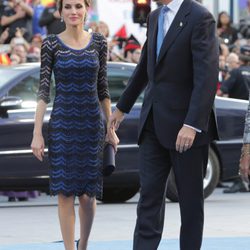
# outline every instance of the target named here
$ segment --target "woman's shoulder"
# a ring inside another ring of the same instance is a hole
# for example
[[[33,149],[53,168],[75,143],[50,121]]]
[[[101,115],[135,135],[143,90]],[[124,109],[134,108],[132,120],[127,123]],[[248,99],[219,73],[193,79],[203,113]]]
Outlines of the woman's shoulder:
[[[99,50],[103,50],[102,49],[107,47],[107,40],[101,33],[97,32],[93,32],[93,39],[96,45]]]
[[[48,35],[43,39],[43,43],[51,44],[51,45],[55,43],[56,39],[56,35],[54,34],[50,34]]]
[[[101,33],[97,32],[93,32],[93,34],[92,34],[94,39],[99,42],[105,42],[107,40]]]

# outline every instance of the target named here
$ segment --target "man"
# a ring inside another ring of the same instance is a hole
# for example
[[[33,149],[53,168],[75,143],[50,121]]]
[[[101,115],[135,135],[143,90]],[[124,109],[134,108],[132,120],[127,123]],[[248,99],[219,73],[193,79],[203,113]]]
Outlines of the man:
[[[58,10],[57,9],[56,2],[54,2],[54,3],[44,9],[42,13],[39,21],[39,25],[42,27],[44,27],[45,26],[47,30],[47,34],[58,34],[65,30],[65,24],[62,20]]]
[[[131,35],[126,42],[124,49],[124,58],[126,62],[135,63],[137,64],[139,61],[141,53],[141,46],[138,40],[132,35]]]
[[[232,52],[228,55],[228,56],[226,60],[226,64],[229,72],[239,67],[239,57],[236,53]]]
[[[244,52],[246,46],[245,46],[241,48],[241,54],[239,58],[240,62],[240,67],[231,68],[231,71],[229,71],[229,75],[226,79],[226,80],[222,82],[220,89],[217,91],[217,95],[227,97],[239,99],[248,100],[249,98],[250,76],[250,67],[249,63],[250,59],[250,56],[245,53],[247,52]]]
[[[6,38],[5,43],[10,43],[11,39],[15,37],[16,32],[18,29],[22,30],[23,36],[27,41],[30,41],[32,33],[30,27],[31,21],[33,14],[33,9],[23,0],[10,0],[4,10],[3,14],[1,18],[1,24],[4,28],[4,29],[8,27],[9,29],[9,35],[7,39]]]
[[[214,117],[212,110],[218,75],[219,46],[215,34],[215,22],[209,11],[194,0],[160,0],[164,6],[152,12],[148,18],[147,39],[143,48],[141,58],[125,90],[117,104],[117,108],[110,118],[108,128],[117,128],[124,117],[124,113],[128,113],[132,107],[140,93],[146,88],[141,113],[139,127],[139,141],[140,180],[141,188],[133,246],[133,250],[156,250],[161,239],[164,219],[166,181],[172,166],[175,175],[179,198],[181,217],[180,250],[197,250],[201,248],[204,216],[203,207],[204,203],[203,192],[203,177],[208,156],[208,142],[217,135]]]

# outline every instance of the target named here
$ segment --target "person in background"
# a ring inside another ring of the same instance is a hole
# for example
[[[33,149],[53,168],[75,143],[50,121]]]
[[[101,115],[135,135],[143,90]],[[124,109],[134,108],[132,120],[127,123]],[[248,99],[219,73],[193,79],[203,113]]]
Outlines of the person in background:
[[[61,17],[59,12],[57,9],[56,2],[45,8],[41,15],[39,22],[40,27],[46,27],[47,33],[48,34],[58,34],[65,30],[65,24],[61,19]]]
[[[33,35],[38,34],[42,35],[40,36],[45,36],[46,34],[46,28],[39,25],[39,21],[42,14],[45,8],[45,6],[41,4],[41,0],[33,0],[32,6],[34,14],[33,13],[32,24],[32,33]]]
[[[16,54],[12,54],[10,55],[11,65],[16,65],[21,64],[21,58]]]
[[[30,30],[31,25],[30,25],[33,14],[33,9],[27,4],[26,4],[24,0],[9,0],[9,4],[5,9],[1,18],[1,24],[4,28],[8,27],[9,29],[9,34],[8,38],[5,42],[5,43],[9,43],[14,36],[15,38],[15,36],[17,29],[21,29],[23,33],[23,37],[28,41],[30,41],[32,34],[31,28]]]
[[[228,71],[229,76],[223,81],[220,88],[217,92],[217,95],[227,97],[241,99],[248,100],[249,96],[250,78],[250,56],[246,55],[246,50],[249,50],[248,49],[245,45],[241,50],[241,54],[239,58],[240,62],[240,66],[233,69],[229,72]]]
[[[0,35],[1,35],[4,29],[3,28],[1,24],[1,18],[3,15],[5,7],[8,5],[8,0],[0,0]]]
[[[231,52],[226,59],[226,66],[229,73],[234,69],[238,68],[240,65],[239,57],[236,53],[232,52]]]
[[[240,15],[239,19],[240,17],[240,20],[245,19],[249,17],[250,17],[250,0],[247,0],[246,3],[246,7],[241,11]]]
[[[42,38],[40,34],[35,34],[32,38],[31,42],[30,47],[27,53],[27,62],[40,62],[40,57],[42,42]]]
[[[229,54],[227,58],[225,58],[225,56],[220,53],[219,60],[219,81],[217,87],[217,95],[219,96],[221,95],[221,91],[220,89],[222,82],[229,78],[230,75],[229,72],[234,69],[239,67],[239,62],[240,64],[239,57],[235,52],[234,54],[233,52]]]
[[[41,51],[42,50],[37,47],[31,47],[27,53],[27,62],[40,62],[41,58],[40,55]]]
[[[9,35],[9,28],[6,28],[0,35],[0,44],[4,44],[7,39],[8,39]]]
[[[17,28],[15,34],[15,36],[11,39],[10,44],[10,45],[12,48],[16,45],[23,45],[26,51],[27,52],[30,48],[30,44],[24,37],[24,30],[19,28]]]
[[[32,47],[36,47],[40,49],[41,49],[42,43],[43,40],[41,35],[39,34],[34,34],[31,41],[30,46]]]
[[[14,45],[11,51],[10,58],[12,61],[13,55],[17,55],[20,59],[19,63],[22,64],[22,63],[26,63],[27,61],[27,52],[23,44],[18,44]]]
[[[9,197],[8,198],[9,203],[10,202],[21,201],[28,201],[30,197],[31,198],[37,198],[39,196],[39,192],[37,191],[19,191],[21,192],[13,191],[3,191],[5,192],[0,192],[0,195],[5,196]]]
[[[229,47],[234,44],[234,43],[238,38],[237,30],[232,26],[232,23],[230,17],[227,12],[223,11],[224,12],[219,13],[218,17],[217,26],[217,33],[218,35],[224,43],[225,44],[229,46]]]
[[[87,29],[89,33],[98,32],[99,26],[98,28],[98,23],[95,21],[90,21],[92,22],[88,22],[87,27]]]
[[[219,90],[223,81],[224,81],[227,74],[226,57],[223,53],[222,49],[221,48],[220,46],[219,49],[219,73],[217,87],[217,91]]]
[[[139,61],[141,54],[141,46],[137,39],[132,35],[128,38],[128,39],[125,45],[124,50],[124,59],[126,62],[135,63],[137,64]]]
[[[108,39],[110,35],[109,27],[108,27],[107,23],[106,23],[103,21],[99,21],[97,25],[97,32],[101,33],[106,39]]]

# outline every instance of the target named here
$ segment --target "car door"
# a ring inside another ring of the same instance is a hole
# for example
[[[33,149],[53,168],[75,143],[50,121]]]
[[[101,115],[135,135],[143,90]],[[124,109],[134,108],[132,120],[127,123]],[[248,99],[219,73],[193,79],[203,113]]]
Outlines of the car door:
[[[19,81],[17,80],[8,91],[5,96],[16,96],[22,98],[22,108],[14,110],[9,110],[7,118],[2,118],[1,122],[0,139],[0,164],[1,180],[0,187],[4,186],[7,190],[9,186],[19,188],[44,186],[44,182],[48,182],[48,167],[47,160],[40,162],[33,156],[30,146],[32,138],[34,122],[34,117],[36,105],[37,93],[39,85],[39,69],[38,69],[30,75],[25,77]],[[44,117],[45,123],[43,128],[45,137],[46,139],[46,128],[50,113],[50,107]],[[54,87],[52,87],[51,93],[53,94]],[[54,81],[52,79],[52,86],[54,86]]]

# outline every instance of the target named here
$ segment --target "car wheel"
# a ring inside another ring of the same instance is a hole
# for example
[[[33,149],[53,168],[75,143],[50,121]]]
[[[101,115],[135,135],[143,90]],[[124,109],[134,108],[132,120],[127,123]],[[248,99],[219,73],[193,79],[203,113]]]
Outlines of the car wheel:
[[[171,170],[169,175],[167,183],[166,198],[167,198],[171,201],[174,202],[178,202],[178,194],[175,181],[175,177],[173,171],[174,170]]]
[[[134,187],[132,188],[104,188],[103,193],[103,197],[101,201],[105,203],[121,203],[126,201],[130,199],[139,191],[139,187]]]
[[[206,198],[211,195],[214,190],[218,184],[220,179],[220,168],[219,161],[217,157],[215,152],[210,147],[209,151],[209,155],[206,173],[203,183],[204,187],[204,198]]]
[[[218,159],[214,151],[210,147],[209,152],[209,156],[208,161],[206,174],[204,178],[203,184],[204,188],[204,198],[207,198],[213,192],[217,185],[219,181],[220,177],[220,168]],[[174,202],[178,202],[178,194],[175,181],[175,179],[172,169],[169,175],[167,186],[166,197],[170,200]]]

